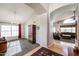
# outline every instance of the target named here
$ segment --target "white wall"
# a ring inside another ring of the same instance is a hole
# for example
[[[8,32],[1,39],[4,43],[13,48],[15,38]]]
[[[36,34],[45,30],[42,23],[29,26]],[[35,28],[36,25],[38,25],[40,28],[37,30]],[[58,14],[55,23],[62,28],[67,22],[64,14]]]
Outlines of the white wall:
[[[75,40],[75,46],[78,47],[79,50],[79,3],[75,13],[75,18],[77,21],[77,38]]]
[[[26,26],[28,26],[30,24],[34,24],[39,27],[39,30],[36,30],[36,43],[37,43],[44,47],[47,47],[47,13],[45,13],[41,15],[36,15],[36,14],[32,16],[30,20],[27,22],[26,21]],[[25,37],[27,37],[26,35]],[[34,22],[36,23],[33,23]],[[27,33],[27,32],[26,31],[26,33]]]
[[[40,27],[39,34],[39,38],[37,39],[38,41],[36,42],[40,43],[41,46],[47,47],[47,13],[43,14],[39,16],[38,15],[38,20],[40,20]]]
[[[48,45],[50,45],[53,41],[53,20],[51,21],[49,21],[49,38]]]

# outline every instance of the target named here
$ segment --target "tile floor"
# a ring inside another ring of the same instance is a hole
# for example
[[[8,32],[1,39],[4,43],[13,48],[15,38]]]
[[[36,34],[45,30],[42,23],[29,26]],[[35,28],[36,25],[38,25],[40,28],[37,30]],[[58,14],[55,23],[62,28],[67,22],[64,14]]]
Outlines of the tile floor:
[[[28,40],[22,39],[18,40],[12,41],[7,44],[8,46],[7,53],[6,51],[5,56],[21,56],[25,54],[35,48],[39,46],[38,44],[31,44]]]

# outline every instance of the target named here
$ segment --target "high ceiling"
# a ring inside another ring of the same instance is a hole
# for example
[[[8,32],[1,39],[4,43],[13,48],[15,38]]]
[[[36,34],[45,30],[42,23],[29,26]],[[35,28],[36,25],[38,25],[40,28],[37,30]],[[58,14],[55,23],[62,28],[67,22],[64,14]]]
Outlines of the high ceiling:
[[[46,12],[46,9],[39,3],[26,3],[26,5],[27,5],[33,9],[36,13],[37,14],[41,14]]]
[[[49,5],[49,9],[50,13],[54,11],[59,8],[63,7],[67,5],[70,5],[72,3],[50,3]]]
[[[33,14],[37,13],[35,14],[41,14],[46,12],[46,10],[43,6],[42,4],[38,3],[6,3],[2,4],[1,2],[0,7],[0,22],[4,22],[17,23],[24,23],[28,21],[26,20],[29,20],[33,15]]]
[[[62,16],[64,14],[64,11],[62,12],[62,10],[65,10],[66,9],[67,10],[67,8],[64,8],[64,6],[71,5],[71,4],[68,3],[68,4],[67,3],[61,3],[60,5],[59,3],[50,3],[49,5],[48,3],[5,3],[4,4],[2,3],[0,4],[0,22],[10,22],[10,23],[24,23],[27,22],[27,20],[29,20],[36,13],[37,15],[41,15],[42,13],[45,13],[45,12],[50,12],[52,17],[52,13],[54,16],[61,15],[63,18],[64,16]],[[67,12],[67,13],[70,13],[67,15],[72,14],[71,10],[70,12]],[[66,16],[67,14],[65,14]],[[65,13],[66,13],[66,10]],[[72,8],[73,9],[73,8]],[[68,10],[69,10],[69,9]],[[60,11],[61,11],[61,12]]]
[[[76,10],[77,4],[69,4],[67,5],[66,5],[56,9],[52,12],[51,12],[50,16],[51,14],[50,18],[51,16],[51,20],[54,19],[54,21],[60,21],[74,16],[74,11]]]
[[[0,4],[0,22],[5,22],[18,23],[23,23],[27,21],[25,20],[27,20],[31,17],[34,12],[34,10],[28,6],[24,4],[20,4],[22,3],[18,4],[20,3],[16,4],[12,3],[14,4]]]

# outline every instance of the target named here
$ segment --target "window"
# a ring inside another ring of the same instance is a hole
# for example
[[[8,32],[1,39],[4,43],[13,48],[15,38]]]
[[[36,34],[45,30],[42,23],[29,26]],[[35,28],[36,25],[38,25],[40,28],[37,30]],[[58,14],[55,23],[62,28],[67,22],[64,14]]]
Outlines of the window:
[[[1,25],[1,37],[9,37],[14,36],[18,36],[18,26],[16,25]]]
[[[68,32],[75,33],[75,27],[62,27],[61,30],[61,32]]]
[[[1,37],[7,37],[11,36],[11,26],[5,25],[1,25]]]
[[[12,26],[12,36],[18,36],[18,26]]]
[[[74,32],[75,34],[76,29],[75,31],[75,27],[72,27],[72,32]]]

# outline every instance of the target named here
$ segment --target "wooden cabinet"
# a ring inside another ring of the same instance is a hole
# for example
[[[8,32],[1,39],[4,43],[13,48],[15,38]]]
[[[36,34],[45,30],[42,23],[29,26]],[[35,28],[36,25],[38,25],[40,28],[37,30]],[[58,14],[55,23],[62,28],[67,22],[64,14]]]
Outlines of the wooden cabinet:
[[[28,38],[31,43],[36,43],[36,25],[29,25],[28,28]]]

